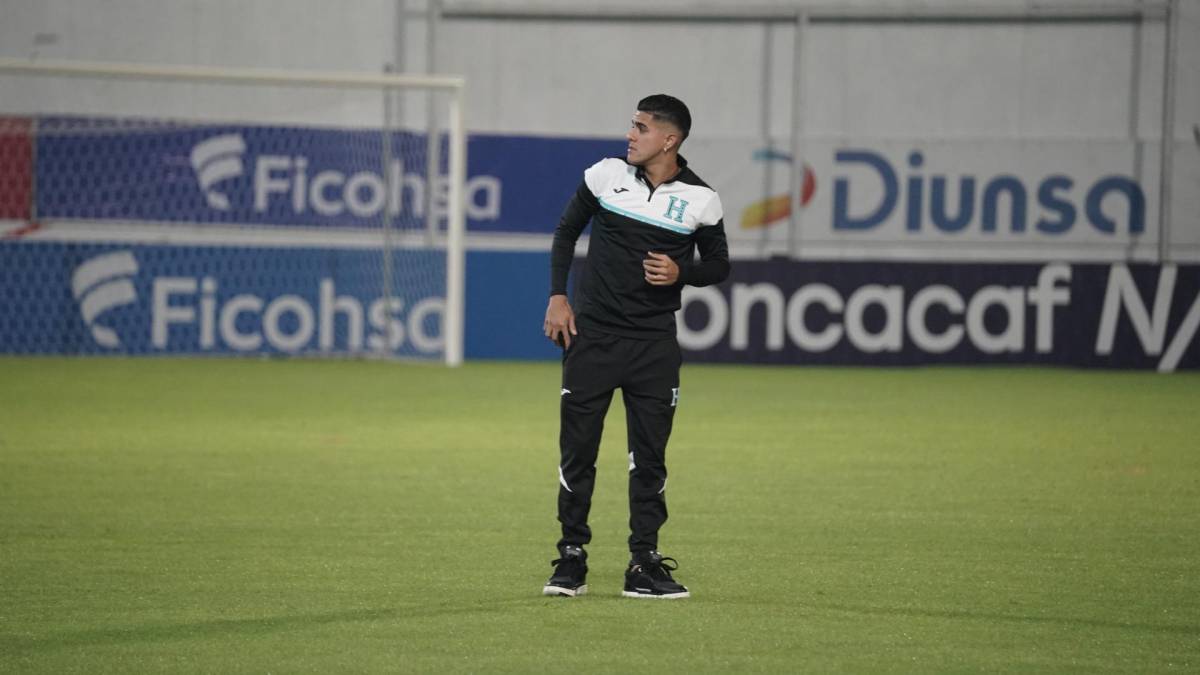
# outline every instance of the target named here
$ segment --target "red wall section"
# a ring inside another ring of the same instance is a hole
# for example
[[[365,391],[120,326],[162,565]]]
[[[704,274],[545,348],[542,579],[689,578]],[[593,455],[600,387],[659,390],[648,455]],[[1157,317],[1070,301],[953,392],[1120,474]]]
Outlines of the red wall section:
[[[29,118],[0,116],[0,219],[11,219],[26,220],[30,219],[30,208],[32,193],[32,151],[31,122]]]

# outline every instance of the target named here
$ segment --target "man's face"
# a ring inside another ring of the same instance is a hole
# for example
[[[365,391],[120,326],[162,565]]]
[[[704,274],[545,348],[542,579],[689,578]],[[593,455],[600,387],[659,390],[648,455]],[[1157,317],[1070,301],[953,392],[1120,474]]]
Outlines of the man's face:
[[[638,111],[633,116],[630,128],[626,135],[628,143],[627,152],[627,160],[630,164],[641,165],[668,149],[677,146],[680,134],[674,125],[657,120],[649,113]]]

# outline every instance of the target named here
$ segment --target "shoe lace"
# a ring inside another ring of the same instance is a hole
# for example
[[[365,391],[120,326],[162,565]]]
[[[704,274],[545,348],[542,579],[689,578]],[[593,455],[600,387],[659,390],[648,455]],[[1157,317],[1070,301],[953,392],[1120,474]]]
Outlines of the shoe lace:
[[[662,579],[673,581],[671,572],[679,570],[678,562],[674,558],[666,557],[661,557],[640,565],[642,570],[653,578]]]

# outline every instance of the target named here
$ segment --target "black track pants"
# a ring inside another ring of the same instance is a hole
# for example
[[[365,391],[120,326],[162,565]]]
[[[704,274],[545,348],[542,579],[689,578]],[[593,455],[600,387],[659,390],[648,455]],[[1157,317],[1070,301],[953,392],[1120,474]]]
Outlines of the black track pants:
[[[627,415],[629,456],[630,548],[632,552],[656,550],[659,530],[668,517],[664,491],[667,478],[665,452],[679,395],[680,348],[675,338],[643,340],[580,331],[564,354],[561,399],[559,517],[563,534],[558,546],[589,544],[592,533],[587,523],[596,472],[595,466],[605,417],[615,388],[621,388]]]

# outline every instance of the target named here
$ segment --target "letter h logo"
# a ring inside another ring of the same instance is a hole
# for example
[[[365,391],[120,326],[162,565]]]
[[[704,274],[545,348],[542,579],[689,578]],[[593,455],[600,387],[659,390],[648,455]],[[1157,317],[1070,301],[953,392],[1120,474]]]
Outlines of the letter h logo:
[[[668,219],[673,219],[679,223],[683,223],[683,217],[685,209],[689,202],[678,198],[674,196],[669,196],[670,202],[664,217]]]

